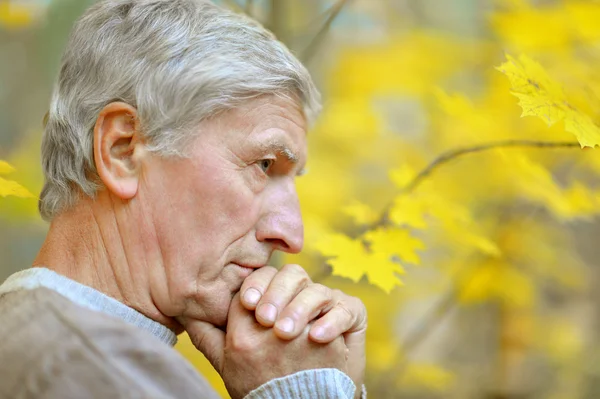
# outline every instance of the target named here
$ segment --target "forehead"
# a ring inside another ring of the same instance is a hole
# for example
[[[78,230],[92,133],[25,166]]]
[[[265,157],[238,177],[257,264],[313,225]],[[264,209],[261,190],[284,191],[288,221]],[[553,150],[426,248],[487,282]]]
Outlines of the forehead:
[[[250,144],[257,148],[279,150],[289,158],[296,158],[295,162],[305,162],[306,150],[306,136],[307,122],[300,105],[295,99],[271,95],[266,95],[248,101],[240,106],[223,113],[217,118],[211,121],[210,131],[218,134],[216,138],[223,144],[227,143],[235,147]]]

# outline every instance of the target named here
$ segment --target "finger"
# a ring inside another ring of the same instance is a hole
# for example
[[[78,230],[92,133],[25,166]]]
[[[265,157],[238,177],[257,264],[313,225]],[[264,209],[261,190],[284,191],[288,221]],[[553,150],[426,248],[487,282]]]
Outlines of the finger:
[[[238,293],[233,298],[229,309],[226,338],[226,349],[230,356],[233,352],[240,356],[255,354],[260,350],[264,350],[260,344],[260,334],[264,333],[265,328],[259,325],[255,319],[255,313],[244,308],[241,302],[240,294]]]
[[[221,372],[223,369],[224,352],[225,342],[225,333],[213,325],[209,323],[202,321],[188,319],[186,320],[182,320],[182,324],[185,328],[193,344],[209,361],[217,371]]]
[[[339,298],[332,309],[313,323],[309,337],[316,342],[325,343],[330,342],[338,336],[343,334],[347,335],[353,333],[363,333],[367,327],[367,316],[366,309],[363,303],[357,298],[346,295],[337,290],[335,296]]]
[[[234,295],[232,299],[228,313],[227,322],[227,334],[229,335],[234,332],[239,331],[248,331],[253,328],[256,323],[254,316],[252,312],[244,308],[241,302],[241,296],[239,292]]]
[[[255,310],[258,303],[276,274],[277,274],[278,270],[270,266],[266,266],[252,272],[244,281],[239,292],[242,294],[241,298],[241,302],[244,307],[249,310]]]
[[[272,327],[281,311],[291,302],[293,298],[311,282],[310,278],[304,269],[297,265],[293,264],[289,264],[284,266],[273,278],[266,291],[260,300],[256,308],[256,320],[265,327]]]
[[[280,338],[290,340],[301,334],[306,326],[318,316],[323,313],[327,313],[334,306],[333,290],[320,284],[310,284],[297,295],[281,312],[274,326],[274,332]]]

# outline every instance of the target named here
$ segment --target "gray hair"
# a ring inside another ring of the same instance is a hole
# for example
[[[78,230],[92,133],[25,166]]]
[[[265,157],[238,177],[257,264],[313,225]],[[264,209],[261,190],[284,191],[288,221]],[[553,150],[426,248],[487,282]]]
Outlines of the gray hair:
[[[162,156],[186,156],[185,147],[193,137],[192,130],[203,120],[258,96],[268,94],[291,97],[300,102],[307,120],[311,125],[320,110],[320,96],[307,71],[288,49],[258,23],[244,16],[223,9],[205,0],[103,0],[94,5],[76,22],[66,48],[46,119],[42,144],[42,165],[46,180],[40,196],[39,208],[42,218],[47,221],[76,203],[80,192],[93,198],[102,185],[96,170],[93,153],[93,129],[99,113],[110,102],[123,101],[137,108],[141,132],[150,144],[150,150]]]

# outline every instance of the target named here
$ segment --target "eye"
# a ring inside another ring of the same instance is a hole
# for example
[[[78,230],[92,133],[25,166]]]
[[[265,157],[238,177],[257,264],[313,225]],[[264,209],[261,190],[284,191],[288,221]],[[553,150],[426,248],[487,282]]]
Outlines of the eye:
[[[274,161],[275,160],[269,159],[263,159],[258,162],[258,166],[263,170],[263,172],[267,173],[271,166],[273,165]]]

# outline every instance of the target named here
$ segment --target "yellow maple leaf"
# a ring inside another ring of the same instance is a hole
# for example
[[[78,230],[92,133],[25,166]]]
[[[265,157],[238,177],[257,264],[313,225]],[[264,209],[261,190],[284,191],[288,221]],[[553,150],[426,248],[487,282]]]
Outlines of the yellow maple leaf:
[[[427,224],[425,218],[428,208],[427,200],[417,195],[405,195],[401,194],[396,197],[389,214],[390,220],[395,224],[399,226],[409,227],[417,229],[423,229],[427,227]]]
[[[5,161],[0,160],[0,175],[9,173],[14,172],[15,169],[9,163]]]
[[[416,265],[420,264],[420,258],[416,251],[426,249],[422,241],[411,236],[409,231],[405,229],[391,228],[377,228],[377,229],[369,231],[364,235],[365,240],[369,242],[372,251],[380,253],[387,254],[389,258],[396,256],[405,262]]]
[[[15,181],[4,179],[0,177],[0,196],[5,197],[10,195],[24,198],[31,197],[35,197],[29,191]]]
[[[5,179],[0,177],[0,196],[4,197],[9,196],[15,196],[24,198],[31,197],[35,197],[26,188],[14,181]],[[5,174],[13,172],[14,168],[6,162],[0,160],[0,174]]]
[[[519,189],[519,195],[534,203],[544,206],[558,218],[564,220],[589,219],[600,212],[600,197],[599,193],[587,187],[583,183],[575,181],[566,189],[562,188],[555,180],[551,172],[541,164],[522,154],[511,154],[503,153],[502,155],[506,163],[506,167],[511,170],[515,178],[513,184]]]
[[[366,275],[370,283],[389,293],[393,290],[393,288],[402,284],[397,274],[402,273],[403,269],[396,263],[392,261],[388,255],[384,253],[369,251],[362,240],[358,239],[353,239],[343,234],[337,233],[324,235],[316,245],[317,249],[325,256],[330,258],[327,262],[332,268],[332,274],[339,276],[348,278],[357,283],[362,277]]]
[[[574,107],[568,100],[559,84],[552,80],[542,66],[524,55],[520,56],[518,60],[507,54],[507,61],[497,68],[506,75],[511,83],[512,93],[520,100],[519,104],[523,110],[522,116],[537,116],[543,119],[549,126],[564,119],[566,130],[575,135],[582,147],[600,145],[600,129],[588,115]]]

